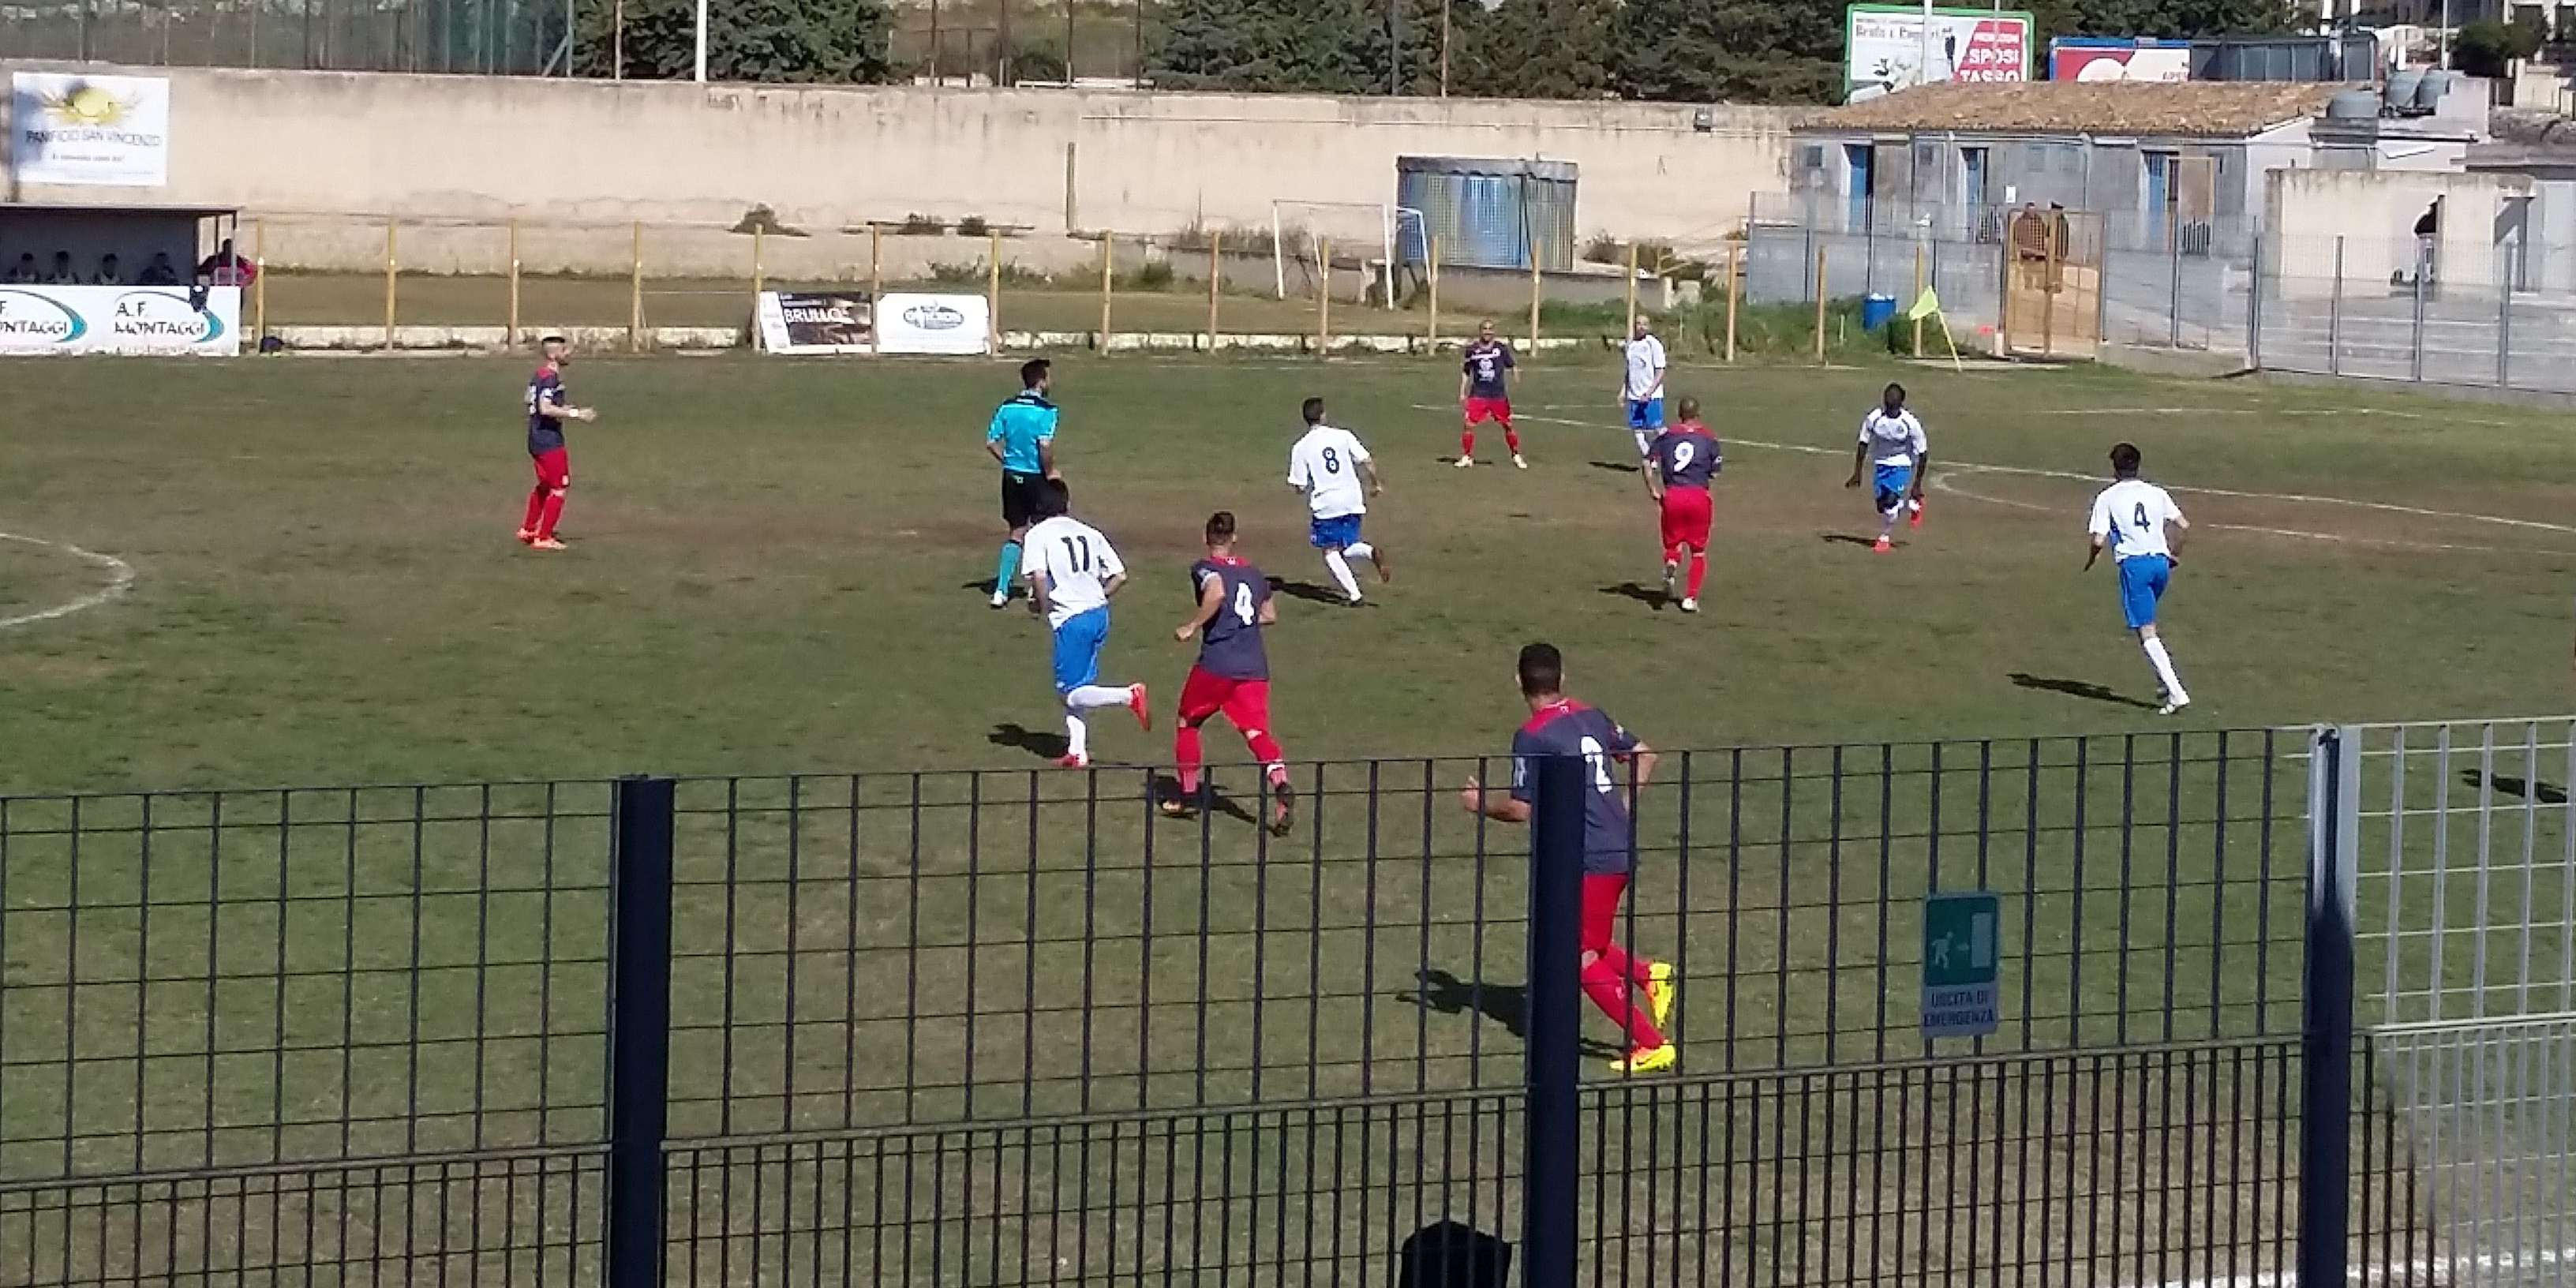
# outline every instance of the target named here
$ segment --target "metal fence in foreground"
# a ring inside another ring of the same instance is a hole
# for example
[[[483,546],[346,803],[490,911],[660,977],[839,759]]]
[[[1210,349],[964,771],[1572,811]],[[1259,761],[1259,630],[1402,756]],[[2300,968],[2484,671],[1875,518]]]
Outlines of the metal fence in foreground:
[[[1528,1282],[1664,1282],[2143,1281],[2283,1272],[2321,1194],[2343,1194],[2353,1255],[2386,1268],[2436,1253],[2384,1072],[2319,1003],[2315,866],[2341,833],[2307,827],[2318,764],[2304,735],[2250,732],[1669,753],[1635,814],[1641,875],[1618,937],[1681,968],[1677,1076],[1580,1083],[1571,955],[1572,903],[1532,889],[1531,837],[1458,808],[1459,783],[1508,777],[1503,763],[1404,760],[1299,767],[1300,827],[1282,840],[1254,826],[1249,772],[1219,772],[1216,808],[1186,821],[1156,817],[1146,770],[531,784],[5,800],[0,821],[0,1285],[151,1279],[636,1282],[1079,1282],[1186,1273],[1204,1282],[1394,1281],[1402,1262],[1509,1246]],[[1981,887],[2003,900],[2000,1023],[1977,1042],[1926,1043],[1917,1024],[1924,894]]]

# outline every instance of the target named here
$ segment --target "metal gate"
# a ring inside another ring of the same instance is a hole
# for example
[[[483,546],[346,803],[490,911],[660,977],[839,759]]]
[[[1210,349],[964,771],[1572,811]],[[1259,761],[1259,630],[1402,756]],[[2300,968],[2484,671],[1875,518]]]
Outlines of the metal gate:
[[[2049,359],[2094,357],[2099,343],[2104,239],[2102,218],[2098,214],[2026,205],[2004,215],[2003,289],[1997,340],[2002,356]]]
[[[2429,1264],[2413,1265],[2411,1277],[2450,1285],[2576,1283],[2576,1008],[2576,826],[2572,826],[2569,785],[2576,775],[2576,719],[2368,726],[2358,731],[2361,757],[2355,1004],[2370,1053],[2411,1153],[2433,1230]]]

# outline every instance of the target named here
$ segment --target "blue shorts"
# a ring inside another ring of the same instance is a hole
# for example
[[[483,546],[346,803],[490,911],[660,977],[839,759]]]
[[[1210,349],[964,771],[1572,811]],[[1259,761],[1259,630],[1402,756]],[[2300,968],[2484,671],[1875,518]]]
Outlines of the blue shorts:
[[[1906,499],[1912,479],[1913,469],[1910,464],[1896,464],[1878,463],[1874,470],[1875,507],[1882,513],[1894,510]]]
[[[1052,663],[1055,681],[1060,694],[1096,682],[1099,672],[1099,659],[1110,629],[1110,612],[1105,606],[1084,611],[1067,620],[1053,632]]]
[[[1651,431],[1660,431],[1665,425],[1662,397],[1641,400],[1630,399],[1626,403],[1628,425],[1632,430]]]
[[[2127,626],[2133,630],[2155,624],[2158,604],[2169,585],[2171,565],[2167,556],[2143,555],[2120,560],[2116,566],[2124,616]]]
[[[1313,518],[1310,523],[1310,545],[1320,549],[1344,548],[1360,543],[1363,514],[1350,514],[1337,516]]]

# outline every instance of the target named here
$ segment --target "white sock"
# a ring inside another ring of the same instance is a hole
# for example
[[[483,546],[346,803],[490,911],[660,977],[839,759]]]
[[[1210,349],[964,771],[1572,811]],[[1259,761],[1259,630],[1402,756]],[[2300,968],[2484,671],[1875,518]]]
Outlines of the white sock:
[[[1882,512],[1882,538],[1892,537],[1892,531],[1897,522],[1899,510],[1890,510]]]
[[[1371,559],[1374,554],[1373,547],[1366,543],[1355,543],[1344,548],[1343,552],[1347,559]]]
[[[1077,711],[1099,708],[1125,706],[1129,702],[1131,690],[1124,686],[1081,685],[1067,691],[1064,700],[1068,708]]]
[[[1632,434],[1638,449],[1641,458],[1651,457],[1652,451],[1653,435],[1644,430],[1632,430]]]
[[[1073,757],[1082,758],[1087,756],[1087,726],[1085,721],[1069,706],[1065,714],[1065,722],[1068,734],[1068,753]]]
[[[2188,696],[2177,676],[2170,656],[2160,637],[2150,637],[2142,640],[2142,648],[2165,689],[2169,701],[2180,703],[2188,701]]]
[[[1361,593],[1342,551],[1338,550],[1327,550],[1322,554],[1326,566],[1348,599],[1357,600],[1361,598]]]

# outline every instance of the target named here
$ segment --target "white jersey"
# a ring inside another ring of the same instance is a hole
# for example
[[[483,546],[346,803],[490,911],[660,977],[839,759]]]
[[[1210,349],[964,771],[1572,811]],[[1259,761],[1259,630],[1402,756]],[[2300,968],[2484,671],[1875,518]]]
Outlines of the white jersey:
[[[1365,494],[1359,480],[1357,465],[1373,460],[1365,446],[1350,431],[1322,424],[1313,425],[1292,448],[1287,478],[1290,485],[1305,490],[1313,517],[1327,518],[1366,513]]]
[[[1047,579],[1050,627],[1059,627],[1077,615],[1107,605],[1106,582],[1127,571],[1107,537],[1084,523],[1064,515],[1039,521],[1024,537],[1026,567],[1030,573]]]
[[[1867,446],[1872,463],[1886,465],[1909,465],[1914,457],[1928,452],[1928,443],[1923,426],[1910,410],[1901,410],[1893,416],[1887,415],[1883,408],[1874,408],[1865,417],[1860,429],[1858,442]]]
[[[2171,556],[2171,550],[2166,533],[2166,524],[2185,524],[2182,513],[2166,490],[2137,478],[2121,479],[2097,495],[2090,515],[2089,534],[2105,540],[2116,561],[2145,556]]]
[[[1624,349],[1625,369],[1623,396],[1630,401],[1643,401],[1662,397],[1661,378],[1667,366],[1665,349],[1659,338],[1650,335],[1628,341]]]

